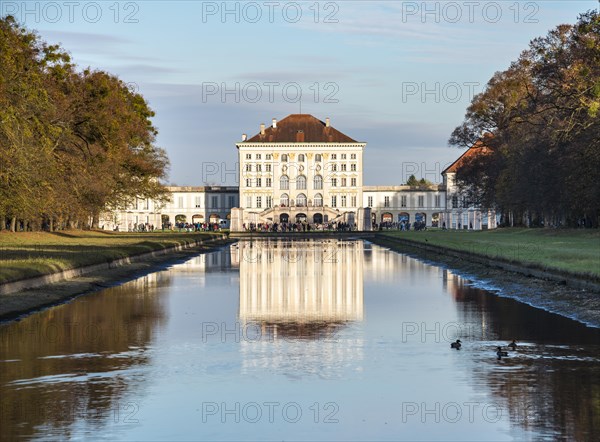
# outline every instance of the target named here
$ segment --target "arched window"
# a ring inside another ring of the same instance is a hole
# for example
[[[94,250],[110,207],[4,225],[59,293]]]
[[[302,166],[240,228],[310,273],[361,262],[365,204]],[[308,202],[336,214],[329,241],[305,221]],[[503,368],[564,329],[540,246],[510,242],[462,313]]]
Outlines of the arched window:
[[[321,154],[316,154],[315,157],[315,162],[320,162],[322,161],[322,157]]]
[[[313,185],[314,189],[319,190],[323,188],[323,179],[321,175],[315,175],[313,181]]]
[[[299,175],[296,180],[296,189],[299,190],[305,190],[307,185],[306,178],[304,175]]]
[[[296,206],[306,206],[307,204],[307,198],[305,194],[301,193],[296,197]]]
[[[280,189],[283,190],[288,190],[289,188],[289,179],[287,175],[282,175],[280,178]]]
[[[287,207],[289,204],[289,198],[288,194],[282,194],[280,198],[280,206],[285,207]]]
[[[288,160],[288,155],[286,154],[282,154],[281,159],[282,162],[287,162]]]
[[[314,206],[317,207],[322,207],[323,205],[323,198],[322,194],[318,193],[314,196]]]
[[[304,162],[305,160],[305,155],[303,154],[299,154],[298,157],[298,162]]]

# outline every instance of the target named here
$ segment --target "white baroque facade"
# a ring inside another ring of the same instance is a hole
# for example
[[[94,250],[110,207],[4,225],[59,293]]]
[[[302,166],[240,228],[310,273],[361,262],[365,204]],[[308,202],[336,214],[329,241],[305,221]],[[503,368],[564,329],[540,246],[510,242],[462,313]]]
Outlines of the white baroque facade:
[[[225,228],[229,228],[229,220],[232,208],[239,205],[238,187],[234,186],[171,186],[167,188],[171,197],[164,203],[148,199],[138,198],[130,203],[127,207],[105,213],[100,220],[100,227],[105,230],[133,231],[142,229],[148,230],[154,226],[154,229],[173,228],[177,222],[192,224],[201,223],[219,224]]]
[[[259,133],[250,139],[243,135],[242,142],[235,144],[238,150],[240,169],[240,195],[239,218],[232,225],[233,230],[240,230],[253,223],[287,223],[304,222],[320,224],[336,221],[357,223],[357,210],[362,207],[363,171],[363,154],[366,143],[356,141],[332,127],[329,118],[324,122],[308,114],[292,114],[278,122],[274,118],[269,128],[261,124]]]
[[[460,190],[456,183],[456,174],[457,170],[465,161],[478,156],[487,154],[488,150],[483,142],[479,141],[466,151],[453,163],[442,172],[443,180],[442,186],[445,190],[445,209],[442,215],[440,227],[444,227],[448,229],[477,230],[495,229],[499,221],[499,215],[492,209],[482,208],[468,200],[467,196]]]

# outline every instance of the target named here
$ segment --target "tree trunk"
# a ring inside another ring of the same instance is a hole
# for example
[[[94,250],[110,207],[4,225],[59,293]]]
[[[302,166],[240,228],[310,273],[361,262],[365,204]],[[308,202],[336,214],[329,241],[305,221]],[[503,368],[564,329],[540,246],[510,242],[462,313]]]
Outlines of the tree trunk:
[[[10,227],[10,231],[12,232],[16,232],[16,221],[17,221],[15,216],[14,215],[11,219]]]
[[[93,214],[92,217],[91,229],[99,229],[99,215],[97,214]]]

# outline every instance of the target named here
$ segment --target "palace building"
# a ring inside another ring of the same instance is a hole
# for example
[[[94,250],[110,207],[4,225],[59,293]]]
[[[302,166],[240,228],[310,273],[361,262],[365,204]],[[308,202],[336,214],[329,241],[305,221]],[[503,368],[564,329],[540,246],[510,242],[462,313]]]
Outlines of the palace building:
[[[292,114],[280,121],[273,119],[270,127],[261,124],[259,133],[248,139],[244,133],[241,142],[236,144],[239,156],[240,174],[240,207],[232,213],[232,230],[241,230],[250,224],[269,223],[307,222],[317,224],[327,223],[336,220],[360,225],[365,213],[362,208],[363,168],[363,154],[366,143],[355,140],[331,126],[329,118],[323,122],[309,114]]]
[[[484,155],[489,151],[481,141],[466,151],[451,165],[442,172],[443,182],[439,184],[412,186],[405,185],[363,186],[363,156],[367,143],[356,140],[332,126],[329,117],[322,121],[309,114],[292,114],[279,121],[273,119],[270,127],[260,124],[258,133],[249,138],[245,133],[236,145],[239,161],[239,186],[168,187],[172,197],[165,203],[138,199],[124,208],[105,214],[101,219],[101,226],[106,229],[132,230],[141,224],[160,228],[178,223],[204,223],[217,224],[235,231],[243,231],[253,226],[303,222],[318,227],[331,223],[344,222],[362,231],[382,227],[391,228],[414,223],[431,227],[445,227],[449,229],[491,229],[497,227],[497,216],[494,210],[483,209],[473,204],[462,194],[455,181],[456,172],[462,163],[476,155]]]

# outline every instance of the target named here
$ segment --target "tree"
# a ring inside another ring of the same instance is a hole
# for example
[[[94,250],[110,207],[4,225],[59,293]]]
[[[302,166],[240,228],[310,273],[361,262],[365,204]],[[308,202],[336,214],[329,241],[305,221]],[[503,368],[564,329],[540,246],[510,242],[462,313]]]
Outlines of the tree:
[[[55,223],[73,226],[95,225],[101,211],[126,204],[136,197],[164,199],[167,191],[160,181],[166,177],[169,162],[165,151],[154,145],[157,132],[151,121],[154,114],[142,96],[128,89],[122,81],[109,73],[88,69],[78,72],[63,48],[40,41],[38,36],[21,27],[10,16],[0,20],[0,165],[0,227],[8,217],[12,231],[19,220],[30,228],[39,228],[43,223],[54,229]]]
[[[597,226],[600,216],[600,184],[596,178],[600,165],[600,18],[597,12],[591,11],[581,15],[575,25],[560,25],[546,36],[534,39],[529,46],[506,71],[496,73],[488,83],[484,92],[475,96],[467,110],[464,122],[452,132],[449,143],[460,147],[471,146],[484,140],[483,133],[494,133],[484,141],[493,153],[464,163],[457,171],[457,182],[460,188],[471,193],[488,207],[495,207],[528,224],[561,225],[582,222]]]

